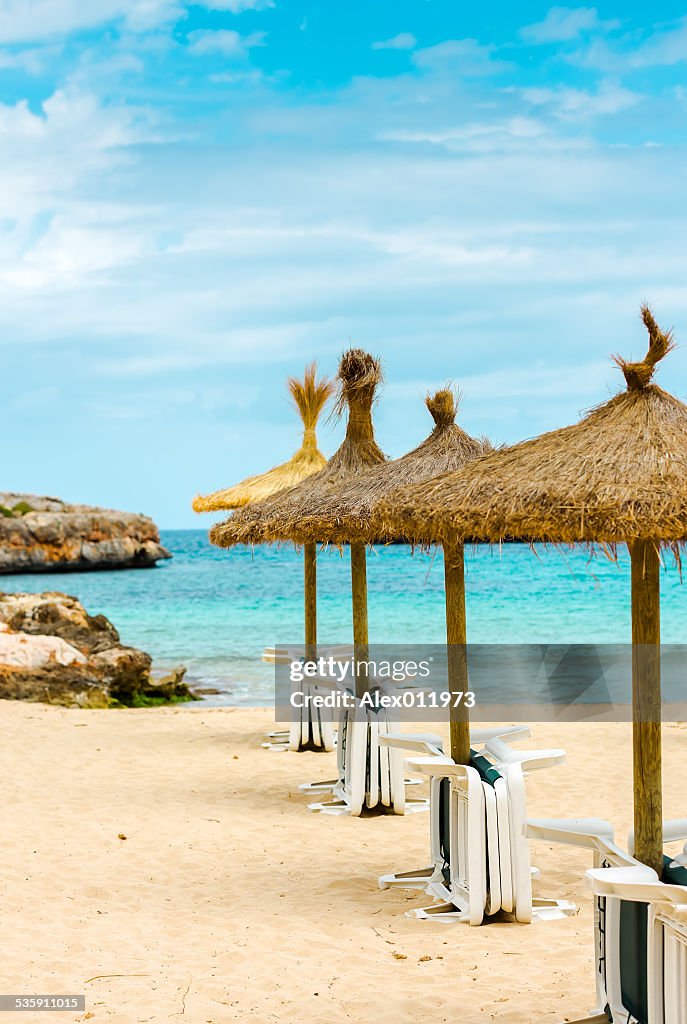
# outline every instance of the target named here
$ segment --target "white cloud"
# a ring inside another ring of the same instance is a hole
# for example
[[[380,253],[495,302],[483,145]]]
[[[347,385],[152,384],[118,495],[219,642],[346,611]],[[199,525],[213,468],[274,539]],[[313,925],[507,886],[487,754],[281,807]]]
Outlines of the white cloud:
[[[0,267],[0,281],[5,281],[15,286],[32,290],[43,288],[83,286],[89,278],[115,268],[119,270],[139,260],[150,252],[150,241],[145,234],[122,225],[111,227],[98,224],[79,223],[78,211],[74,210],[67,216],[57,216],[51,222],[47,231],[22,259],[6,267]]]
[[[584,119],[600,115],[612,115],[635,106],[642,101],[643,97],[613,82],[603,82],[595,93],[567,87],[549,88],[538,87],[520,90],[522,97],[534,106],[549,108],[556,117],[562,119]]]
[[[384,133],[381,138],[390,141],[434,145],[443,147],[452,152],[483,153],[516,149],[529,148],[535,140],[540,150],[547,147],[543,141],[549,132],[543,121],[521,116],[515,116],[507,119],[479,122],[471,122],[457,127],[434,130],[398,130]],[[560,142],[552,140],[553,148],[558,148]]]
[[[495,47],[491,45],[484,45],[472,38],[457,40],[448,40],[433,46],[416,50],[412,56],[413,63],[420,68],[430,70],[452,71],[461,75],[474,76],[489,74],[503,70],[509,65],[493,58]]]
[[[680,23],[669,29],[661,30],[654,33],[641,45],[627,55],[631,66],[639,68],[657,66],[668,66],[687,61],[687,18],[683,18]]]
[[[216,10],[227,11],[236,14],[249,10],[254,10],[259,11],[275,7],[274,0],[201,0],[203,6],[209,9]]]
[[[185,5],[182,0],[134,0],[124,5],[124,20],[126,28],[135,31],[145,31],[173,23],[185,15]]]
[[[611,30],[619,27],[620,23],[617,19],[601,21],[596,8],[585,8],[551,7],[543,21],[523,27],[520,32],[521,38],[526,42],[534,44],[546,44],[573,40],[585,33]]]
[[[46,100],[38,112],[33,112],[25,101],[12,105],[0,105],[0,147],[5,154],[0,169],[0,222],[5,222],[0,234],[0,282],[17,297],[35,295],[42,289],[81,285],[91,275],[130,262],[150,244],[127,222],[131,215],[122,206],[88,203],[84,195],[96,179],[102,188],[109,176],[130,159],[130,147],[144,141],[154,142],[156,128],[146,113],[132,108],[103,107],[94,96],[71,89],[59,90]]]
[[[255,32],[245,36],[233,30],[199,30],[189,33],[189,52],[198,56],[209,54],[221,54],[227,56],[244,56],[250,48],[264,45],[265,32]]]
[[[120,149],[153,138],[152,122],[148,113],[133,107],[103,107],[95,96],[68,89],[59,89],[44,101],[38,114],[32,111],[24,99],[13,105],[0,104],[0,139],[4,144],[5,157],[0,173],[22,163],[36,162],[35,173],[42,175],[47,189],[54,184],[43,161],[58,158],[63,169],[69,168],[74,176],[78,176],[98,162],[102,154]]]
[[[132,31],[143,31],[173,22],[183,15],[184,9],[180,0],[90,0],[86,3],[81,0],[0,0],[0,43],[23,42],[65,36],[73,32],[90,29],[120,20]]]
[[[31,47],[15,51],[7,50],[0,50],[0,69],[23,71],[31,75],[41,75],[50,64],[60,53],[60,48],[56,46],[43,46],[41,47]]]
[[[581,48],[571,56],[571,61],[580,67],[603,71],[620,76],[634,69],[673,66],[687,61],[687,18],[683,18],[669,26],[664,26],[646,35],[643,39],[634,33],[618,37],[611,46],[606,39],[593,39],[588,46]]]
[[[415,48],[417,44],[417,39],[412,33],[406,32],[402,32],[389,39],[375,42],[371,45],[373,50],[411,50]]]

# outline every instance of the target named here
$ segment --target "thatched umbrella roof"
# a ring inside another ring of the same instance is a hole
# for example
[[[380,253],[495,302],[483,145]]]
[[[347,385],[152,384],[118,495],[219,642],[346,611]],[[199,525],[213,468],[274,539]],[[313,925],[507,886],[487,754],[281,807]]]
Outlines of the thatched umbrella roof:
[[[626,389],[590,412],[578,423],[492,453],[457,472],[446,473],[431,482],[413,485],[383,499],[374,511],[410,537],[426,541],[460,537],[492,542],[513,538],[555,542],[598,542],[610,544],[637,539],[651,539],[674,546],[687,538],[687,406],[651,381],[657,364],[673,346],[672,334],[660,331],[648,307],[642,307],[642,319],[649,333],[649,349],[643,361],[634,363],[615,357],[626,379]]]
[[[319,540],[319,529],[327,524],[324,517],[312,523],[310,532],[301,530],[301,521],[314,503],[336,497],[343,485],[353,477],[387,460],[375,441],[371,412],[376,390],[382,379],[381,365],[377,359],[359,349],[349,349],[341,358],[338,377],[339,385],[338,410],[343,411],[347,406],[349,414],[345,440],[321,471],[309,477],[297,486],[263,501],[257,502],[236,513],[226,521],[213,527],[210,533],[211,542],[223,548],[241,543],[248,544],[286,540],[305,542]]]
[[[335,389],[334,383],[326,378],[316,379],[316,363],[312,362],[305,370],[302,380],[292,377],[287,380],[287,387],[304,427],[301,447],[289,460],[261,474],[248,477],[234,486],[216,491],[206,496],[197,496],[191,504],[195,512],[205,512],[229,510],[242,507],[252,502],[263,500],[279,492],[296,485],[308,477],[320,471],[326,464],[327,460],[317,446],[316,426],[323,408]]]
[[[375,466],[363,474],[350,479],[334,492],[328,491],[311,503],[302,517],[294,534],[294,540],[301,541],[316,533],[319,541],[340,544],[352,541],[379,542],[402,539],[396,531],[386,528],[382,522],[372,520],[371,507],[384,495],[402,486],[434,477],[449,470],[460,467],[492,448],[488,441],[472,437],[456,424],[457,400],[453,391],[446,387],[427,397],[425,401],[435,425],[429,436],[417,447],[396,460]]]

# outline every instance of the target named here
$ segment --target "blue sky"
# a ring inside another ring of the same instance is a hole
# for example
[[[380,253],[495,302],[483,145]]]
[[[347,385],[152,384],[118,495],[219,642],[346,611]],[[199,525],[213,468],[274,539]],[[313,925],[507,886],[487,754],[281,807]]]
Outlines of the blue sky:
[[[415,445],[430,429],[421,399],[427,389],[452,379],[463,390],[462,421],[466,428],[508,443],[569,422],[621,384],[608,354],[642,355],[645,342],[636,313],[645,299],[681,342],[687,339],[686,218],[687,16],[677,3],[552,7],[546,3],[471,5],[440,0],[209,0],[194,5],[168,0],[0,0],[0,389],[6,420],[0,486],[149,512],[165,527],[202,525],[189,508],[193,493],[233,482],[287,457],[299,439],[282,383],[314,356],[332,374],[341,349],[354,342],[382,356],[387,378],[377,409],[378,441],[392,457]],[[680,348],[667,361],[658,380],[683,398],[687,392],[687,358]],[[339,442],[341,426],[322,428],[321,445],[329,454]]]

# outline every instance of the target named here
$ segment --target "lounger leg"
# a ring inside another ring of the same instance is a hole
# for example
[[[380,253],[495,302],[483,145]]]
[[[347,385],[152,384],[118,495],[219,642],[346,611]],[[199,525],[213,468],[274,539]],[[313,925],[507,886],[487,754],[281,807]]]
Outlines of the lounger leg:
[[[533,920],[557,920],[569,916],[573,916],[577,914],[579,910],[576,904],[570,901],[564,900],[537,898],[532,898],[532,912]]]
[[[380,876],[378,880],[379,888],[384,890],[392,887],[413,888],[419,888],[424,889],[432,879],[436,871],[435,866],[431,865],[426,868],[387,874]]]
[[[299,785],[299,791],[307,793],[329,792],[333,792],[339,781],[338,779],[333,779],[320,782],[305,783]]]
[[[416,909],[406,912],[407,917],[419,919],[430,919],[442,923],[452,924],[468,921],[470,917],[468,908],[461,908],[451,901],[447,901],[434,904],[428,907]]]
[[[308,804],[308,810],[312,812],[318,812],[333,815],[345,815],[350,813],[350,809],[347,803],[342,800],[333,800],[322,802]]]
[[[595,1014],[591,1016],[572,1021],[566,1022],[566,1024],[610,1024],[611,1019],[604,1011],[599,1014]]]

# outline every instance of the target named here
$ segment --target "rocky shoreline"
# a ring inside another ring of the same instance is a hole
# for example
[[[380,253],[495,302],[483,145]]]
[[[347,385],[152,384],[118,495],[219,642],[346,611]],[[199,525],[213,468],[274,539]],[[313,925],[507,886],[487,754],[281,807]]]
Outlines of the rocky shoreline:
[[[154,567],[158,561],[171,558],[170,552],[161,545],[158,528],[150,518],[144,515],[69,503],[57,498],[9,492],[0,492],[0,574],[39,572],[60,572]]]
[[[118,632],[104,615],[91,616],[76,598],[56,591],[40,594],[0,593],[0,698],[93,708],[120,707],[142,707],[197,699],[183,680],[185,669],[181,668],[160,679],[155,679],[151,673],[152,661],[147,653],[121,644]]]

